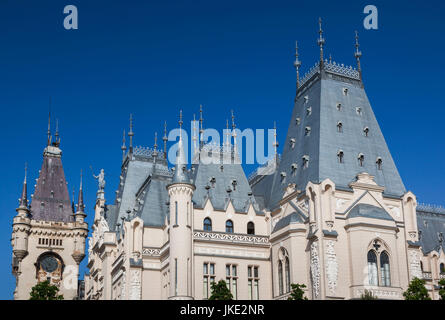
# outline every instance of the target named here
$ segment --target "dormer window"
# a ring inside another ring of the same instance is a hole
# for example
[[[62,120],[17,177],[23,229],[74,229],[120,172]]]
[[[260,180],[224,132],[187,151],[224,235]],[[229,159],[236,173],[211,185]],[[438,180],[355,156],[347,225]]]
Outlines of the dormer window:
[[[308,103],[309,98],[306,94],[306,96],[304,96],[304,103]]]
[[[296,125],[299,125],[301,121],[299,117],[297,117],[296,120]]]
[[[360,107],[356,107],[356,111],[357,115],[361,116],[362,114],[362,108]]]
[[[337,124],[337,132],[342,133],[343,131],[343,126],[342,122],[339,121]]]
[[[304,155],[302,158],[302,163],[303,163],[302,167],[305,169],[308,168],[309,161],[309,157],[308,155]]]
[[[369,135],[369,128],[367,127],[366,126],[363,130],[365,137],[368,137]]]
[[[232,184],[234,192],[236,189],[237,181],[235,178],[233,181],[232,179]]]
[[[337,154],[338,162],[340,163],[344,163],[344,152],[341,150],[339,150]]]
[[[363,167],[364,163],[364,156],[361,152],[358,156],[358,160],[359,166]]]
[[[286,177],[286,173],[284,171],[280,173],[282,183],[283,182],[284,182]]]
[[[343,88],[343,95],[346,96],[348,95],[348,88]]]
[[[311,128],[310,127],[306,127],[305,130],[305,136],[309,136],[311,132]]]
[[[289,142],[290,143],[290,147],[293,149],[294,149],[296,140],[294,139],[296,138],[291,138]]]
[[[291,167],[292,172],[295,172],[296,171],[298,167],[296,163],[293,163],[292,162]]]
[[[216,179],[215,177],[211,177],[210,180],[210,182],[213,189],[215,187]]]
[[[382,170],[382,160],[379,156],[376,161],[377,168],[378,170]]]
[[[338,111],[341,111],[342,107],[341,103],[337,103],[336,107]]]
[[[312,112],[312,108],[310,107],[309,106],[306,110],[306,115],[309,116],[310,116]]]

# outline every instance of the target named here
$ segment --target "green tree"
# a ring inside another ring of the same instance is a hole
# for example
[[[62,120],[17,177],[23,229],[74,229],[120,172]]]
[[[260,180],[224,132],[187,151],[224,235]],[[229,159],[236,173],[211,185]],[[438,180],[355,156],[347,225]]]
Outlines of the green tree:
[[[39,283],[33,287],[30,293],[30,300],[64,300],[63,295],[59,295],[58,292],[59,290],[57,286],[53,285],[50,284],[49,281],[44,281]]]
[[[292,282],[291,286],[292,288],[290,297],[288,297],[288,300],[308,300],[307,297],[304,296],[304,290],[302,289],[306,288],[306,285],[302,284],[293,284]]]
[[[441,300],[445,300],[445,278],[441,279],[438,283],[440,287],[439,292],[439,294],[441,298]]]
[[[220,280],[218,283],[212,282],[211,287],[211,291],[212,291],[211,295],[208,300],[233,300],[233,296],[224,280]]]
[[[361,295],[360,299],[363,300],[377,300],[378,298],[374,295],[373,294],[371,290],[369,290],[365,289],[363,294]]]
[[[405,300],[431,300],[431,299],[425,286],[425,280],[424,280],[414,277],[410,283],[408,289],[402,294],[405,298]]]

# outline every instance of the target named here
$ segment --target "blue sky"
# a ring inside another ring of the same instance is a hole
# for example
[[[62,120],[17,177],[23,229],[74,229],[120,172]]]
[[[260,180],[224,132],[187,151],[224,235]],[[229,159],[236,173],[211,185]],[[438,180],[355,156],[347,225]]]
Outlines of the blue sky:
[[[135,120],[135,145],[153,146],[154,131],[161,135],[165,119],[170,127],[177,126],[178,109],[183,108],[185,123],[189,123],[194,113],[199,114],[199,103],[204,105],[205,127],[224,128],[231,109],[235,110],[237,126],[241,128],[271,128],[276,119],[279,140],[283,145],[292,110],[295,91],[294,46],[298,39],[303,73],[317,61],[319,53],[316,43],[319,15],[324,19],[325,52],[338,62],[355,66],[354,51],[354,30],[359,30],[365,88],[391,152],[407,189],[413,191],[421,202],[445,205],[441,186],[444,179],[445,137],[443,130],[444,104],[443,13],[445,6],[441,1],[222,1],[101,1],[48,1],[1,0],[0,5],[0,96],[2,139],[2,176],[0,210],[0,247],[1,299],[11,299],[15,282],[11,272],[11,225],[21,188],[24,163],[29,162],[29,194],[33,192],[33,181],[38,176],[45,144],[49,96],[53,100],[52,113],[59,119],[64,166],[69,189],[78,188],[80,169],[88,173],[83,181],[89,222],[92,218],[96,187],[89,168],[105,168],[107,184],[106,197],[112,203],[120,172],[122,130],[127,129],[129,113],[133,113]],[[379,10],[379,30],[364,30],[362,9],[368,4],[374,4]],[[79,30],[63,29],[63,7],[72,4],[79,9]],[[81,265],[85,272],[86,258]]]

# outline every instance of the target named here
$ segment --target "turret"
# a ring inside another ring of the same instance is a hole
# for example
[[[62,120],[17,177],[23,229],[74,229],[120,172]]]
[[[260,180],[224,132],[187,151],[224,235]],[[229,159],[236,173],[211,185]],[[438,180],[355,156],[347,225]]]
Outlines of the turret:
[[[77,210],[74,215],[75,227],[73,228],[74,234],[74,249],[72,255],[73,259],[77,262],[78,266],[85,256],[85,240],[88,234],[88,228],[86,222],[85,224],[85,219],[86,215],[84,211],[85,207],[83,198],[82,181],[82,174],[81,172],[80,184],[78,198]]]
[[[170,290],[169,299],[190,299],[194,296],[193,289],[193,264],[192,260],[193,254],[193,240],[192,236],[193,216],[193,210],[192,199],[195,188],[188,175],[184,148],[182,138],[182,134],[180,134],[178,145],[174,175],[172,179],[172,183],[167,186],[168,193],[170,198]],[[182,111],[179,123],[181,131],[182,129]]]

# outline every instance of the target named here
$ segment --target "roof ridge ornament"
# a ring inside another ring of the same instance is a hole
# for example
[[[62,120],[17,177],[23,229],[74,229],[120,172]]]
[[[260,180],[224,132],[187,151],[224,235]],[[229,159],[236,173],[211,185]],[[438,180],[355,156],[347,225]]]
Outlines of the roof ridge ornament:
[[[125,132],[125,128],[123,131],[122,145],[121,147],[123,160],[122,161],[126,160],[125,159],[125,153],[127,149],[126,146]]]
[[[323,68],[324,63],[323,54],[323,47],[325,43],[325,39],[323,38],[322,21],[321,17],[319,17],[319,38],[317,41],[318,44],[320,48],[320,70],[324,69]]]
[[[130,139],[129,144],[129,154],[132,154],[133,152],[133,138],[134,134],[133,129],[133,116],[131,112],[130,115],[130,125],[128,135]]]
[[[51,96],[49,99],[49,108],[48,121],[47,138],[47,146],[50,146],[51,142]]]
[[[199,150],[201,150],[204,144],[204,138],[203,121],[203,107],[201,103],[200,108],[200,120],[199,118],[200,126],[199,132],[200,138],[200,146]]]
[[[166,160],[167,157],[167,143],[168,139],[167,134],[167,124],[165,120],[164,122],[164,134],[163,138],[164,146],[164,156]]]
[[[298,41],[296,41],[295,44],[295,57],[294,66],[296,69],[296,91],[298,91],[300,82],[299,79],[299,69],[301,65],[301,61],[297,58],[299,57],[298,50]]]
[[[355,31],[355,46],[356,50],[354,55],[357,61],[357,69],[359,73],[360,82],[361,80],[362,82],[362,73],[361,69],[360,58],[362,55],[361,51],[359,51],[359,42],[358,31]]]

